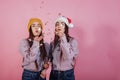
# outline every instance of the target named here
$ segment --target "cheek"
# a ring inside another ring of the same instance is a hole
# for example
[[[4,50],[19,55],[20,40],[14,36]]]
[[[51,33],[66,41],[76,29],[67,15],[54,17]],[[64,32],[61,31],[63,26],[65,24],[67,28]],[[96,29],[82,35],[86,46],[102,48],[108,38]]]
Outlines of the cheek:
[[[64,33],[65,29],[63,26],[61,29]]]
[[[35,32],[35,30],[36,29],[32,28],[32,32]]]
[[[40,34],[42,31],[41,29],[37,31],[39,31]]]

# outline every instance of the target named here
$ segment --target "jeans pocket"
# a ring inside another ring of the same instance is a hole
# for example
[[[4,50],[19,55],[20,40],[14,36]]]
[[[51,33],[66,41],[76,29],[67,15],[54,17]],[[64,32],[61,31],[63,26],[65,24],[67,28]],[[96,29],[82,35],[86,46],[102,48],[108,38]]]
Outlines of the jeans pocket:
[[[32,80],[32,75],[28,72],[24,71],[22,75],[22,80]]]
[[[68,80],[74,80],[74,71],[72,70],[65,72],[65,79]]]

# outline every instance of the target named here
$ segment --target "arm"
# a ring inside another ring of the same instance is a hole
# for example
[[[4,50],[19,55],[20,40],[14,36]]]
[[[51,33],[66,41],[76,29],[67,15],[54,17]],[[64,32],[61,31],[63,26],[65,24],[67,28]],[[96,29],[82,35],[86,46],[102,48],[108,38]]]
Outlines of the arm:
[[[77,41],[74,39],[73,39],[69,42],[67,42],[66,37],[67,36],[63,36],[62,38],[61,36],[61,40],[60,47],[63,53],[63,57],[65,58],[74,59],[77,57],[78,52],[78,48]]]
[[[20,53],[21,53],[25,61],[28,63],[32,62],[36,60],[36,57],[39,50],[39,42],[35,41],[33,41],[33,44],[31,48],[30,48],[28,43],[27,40],[22,40],[21,44],[20,42],[20,46],[19,50],[20,48]]]

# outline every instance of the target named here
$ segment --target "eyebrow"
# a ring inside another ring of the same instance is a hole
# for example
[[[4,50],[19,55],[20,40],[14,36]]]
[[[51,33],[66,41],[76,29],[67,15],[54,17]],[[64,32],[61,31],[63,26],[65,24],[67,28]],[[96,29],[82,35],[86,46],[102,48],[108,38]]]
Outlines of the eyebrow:
[[[66,23],[62,22],[60,23],[64,24]]]
[[[56,22],[56,24],[60,23],[65,24],[64,22]]]
[[[38,24],[36,25],[40,25],[40,26],[42,25]]]

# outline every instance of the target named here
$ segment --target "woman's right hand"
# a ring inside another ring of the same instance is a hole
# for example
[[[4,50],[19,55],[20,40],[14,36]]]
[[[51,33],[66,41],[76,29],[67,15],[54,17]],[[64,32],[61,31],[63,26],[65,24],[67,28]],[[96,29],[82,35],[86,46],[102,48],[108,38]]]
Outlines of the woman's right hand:
[[[37,35],[34,39],[36,41],[40,42],[43,38],[43,36],[38,37]]]

